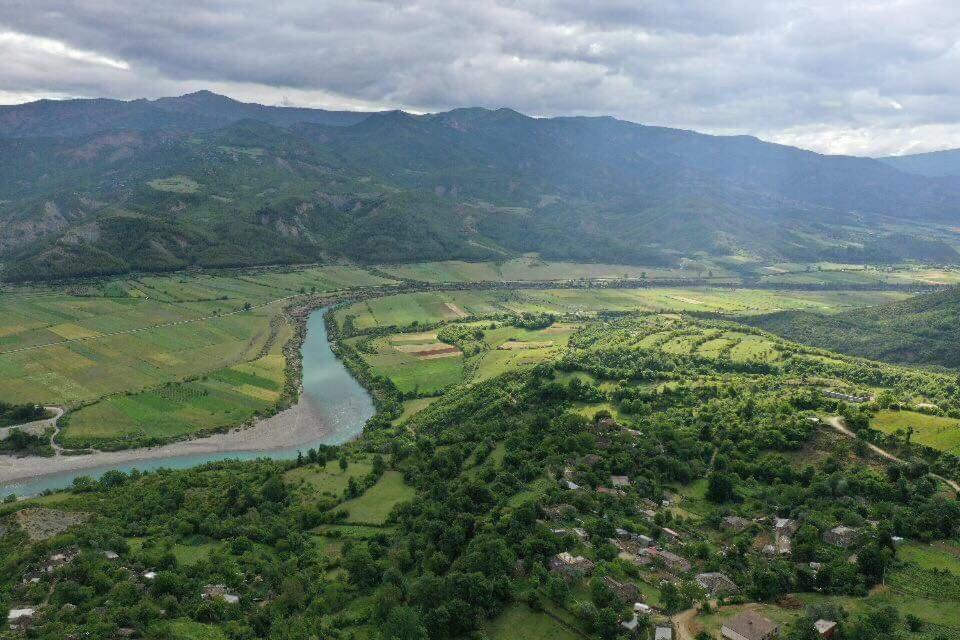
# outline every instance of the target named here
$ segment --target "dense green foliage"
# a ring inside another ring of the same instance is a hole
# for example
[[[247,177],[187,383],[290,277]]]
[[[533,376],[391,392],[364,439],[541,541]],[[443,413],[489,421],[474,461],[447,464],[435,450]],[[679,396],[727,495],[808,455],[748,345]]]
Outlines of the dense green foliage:
[[[880,360],[917,364],[939,365],[952,368],[960,367],[960,288],[952,288],[945,291],[919,296],[903,301],[831,315],[826,315],[802,311],[787,311],[743,319],[747,323],[783,336],[797,342],[813,345],[834,351]]]
[[[589,323],[573,336],[563,358],[449,391],[401,427],[389,423],[398,402],[386,381],[360,376],[379,393],[383,410],[355,444],[310,451],[295,462],[212,463],[198,469],[129,475],[111,471],[98,482],[78,478],[72,493],[46,498],[43,506],[91,514],[87,523],[45,541],[30,543],[8,517],[0,544],[0,607],[36,606],[32,637],[111,636],[124,627],[147,638],[169,637],[170,625],[215,625],[227,639],[458,638],[481,630],[520,601],[536,616],[545,610],[586,637],[615,638],[633,603],[619,599],[603,577],[640,585],[660,612],[677,612],[704,596],[692,575],[719,570],[737,584],[744,598],[766,603],[792,592],[861,599],[882,579],[905,597],[956,602],[953,592],[924,590],[937,573],[901,556],[893,535],[923,541],[954,538],[960,531],[960,505],[921,464],[879,463],[861,444],[828,430],[812,417],[843,411],[856,429],[860,415],[801,381],[819,376],[887,387],[891,395],[924,389],[946,407],[959,406],[960,390],[943,376],[848,360],[782,342],[762,361],[666,353],[653,343],[733,331],[737,325],[646,315]],[[896,610],[872,609],[862,614],[844,609],[836,614],[848,636],[864,640],[902,637],[914,621]],[[662,555],[645,564],[620,553],[612,541],[631,535],[648,535],[660,551],[676,553],[688,566]],[[772,517],[796,520],[791,557],[768,557],[757,546],[770,536]],[[565,580],[549,563],[561,550],[585,557],[595,565],[588,575]],[[859,534],[847,549],[827,543],[823,534],[842,523]],[[29,581],[53,553],[77,548],[80,555]],[[236,604],[200,594],[210,584],[240,597]],[[740,515],[746,524],[739,532],[722,528],[725,515]],[[343,352],[355,368],[363,363],[349,348]],[[948,568],[942,584],[960,583]],[[34,505],[6,505],[2,514]],[[371,522],[373,513],[388,514],[384,521]],[[671,340],[651,342],[660,332]]]
[[[35,421],[46,417],[47,412],[43,407],[33,404],[10,404],[0,401],[0,427],[6,427],[12,425],[17,425]]]

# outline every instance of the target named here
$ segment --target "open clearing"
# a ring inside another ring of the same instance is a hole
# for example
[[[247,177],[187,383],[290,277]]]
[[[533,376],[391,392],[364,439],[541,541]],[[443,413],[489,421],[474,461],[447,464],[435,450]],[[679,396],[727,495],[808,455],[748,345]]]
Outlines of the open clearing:
[[[483,629],[486,636],[493,640],[577,640],[580,636],[544,613],[536,613],[524,604],[515,604],[508,608],[496,618],[485,623]]]
[[[394,505],[411,500],[415,494],[414,489],[405,483],[402,474],[396,471],[386,471],[378,482],[357,498],[348,501],[337,507],[348,510],[347,522],[355,524],[381,525],[385,523]]]
[[[904,431],[912,427],[914,431],[910,441],[957,455],[960,454],[960,421],[952,418],[927,415],[920,412],[884,410],[877,413],[871,421],[871,426],[887,434],[891,434],[900,430]]]
[[[151,188],[160,191],[185,194],[194,193],[198,190],[199,186],[197,182],[185,176],[180,175],[167,178],[160,178],[152,180],[147,183]]]

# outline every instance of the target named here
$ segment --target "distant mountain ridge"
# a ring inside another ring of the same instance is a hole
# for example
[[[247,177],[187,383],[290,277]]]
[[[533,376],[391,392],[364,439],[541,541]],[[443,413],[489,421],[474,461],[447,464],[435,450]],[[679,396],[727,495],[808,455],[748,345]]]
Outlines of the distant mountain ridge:
[[[918,175],[930,177],[955,177],[960,176],[960,149],[954,149],[909,155],[884,157],[878,159],[899,170]]]
[[[532,251],[549,258],[663,266],[689,255],[750,255],[768,260],[890,263],[911,259],[938,262],[960,261],[960,179],[919,177],[873,159],[822,155],[745,136],[725,137],[637,124],[608,117],[533,118],[509,109],[464,108],[435,114],[337,112],[244,104],[207,91],[179,97],[127,102],[100,100],[34,103],[0,110],[0,141],[0,254],[6,280],[38,279],[202,266],[236,266],[313,261],[339,256],[370,263],[446,259],[497,260]]]
[[[219,128],[244,119],[253,119],[281,126],[305,122],[335,126],[346,126],[357,123],[368,116],[369,112],[329,111],[320,109],[268,106],[242,102],[208,91],[200,91],[177,97],[169,97],[153,100],[141,99],[129,101],[101,99],[46,100],[11,106],[0,106],[0,137],[76,137],[116,130],[151,131],[162,129],[177,129],[185,131],[201,131]]]

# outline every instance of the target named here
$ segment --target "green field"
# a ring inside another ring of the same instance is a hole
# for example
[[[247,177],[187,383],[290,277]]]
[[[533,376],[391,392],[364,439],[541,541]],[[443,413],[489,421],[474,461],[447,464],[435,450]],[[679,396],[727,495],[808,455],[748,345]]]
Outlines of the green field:
[[[265,413],[277,404],[284,382],[285,359],[280,353],[272,353],[255,360],[213,372],[191,381],[170,383],[153,390],[127,395],[116,395],[79,409],[71,414],[62,435],[64,445],[70,447],[96,446],[102,442],[134,438],[167,439],[197,432],[228,427],[244,422],[259,413]]]
[[[33,402],[71,405],[115,393],[138,391],[226,368],[257,357],[265,342],[271,337],[271,320],[279,315],[288,299],[303,290],[332,291],[347,287],[383,284],[384,280],[357,268],[336,266],[282,272],[274,271],[235,276],[197,275],[158,276],[113,280],[98,284],[55,289],[20,288],[0,292],[0,398],[7,402]]]
[[[895,292],[787,291],[715,288],[660,288],[618,289],[556,289],[542,290],[439,292],[400,294],[354,304],[338,310],[336,318],[342,325],[349,317],[354,328],[359,330],[380,326],[409,326],[414,322],[427,324],[458,319],[456,309],[466,314],[479,316],[500,313],[542,312],[591,314],[597,311],[701,311],[737,314],[767,313],[787,309],[802,309],[831,312],[903,299],[907,295]]]
[[[485,262],[442,261],[382,266],[381,270],[397,277],[427,282],[536,281],[591,279],[615,279],[628,278],[667,279],[708,277],[711,272],[714,278],[728,278],[731,274],[721,267],[708,261],[703,261],[685,267],[673,268],[593,263],[549,262],[529,256],[498,263]]]
[[[544,613],[535,612],[525,605],[519,604],[510,607],[496,618],[485,623],[483,629],[486,636],[493,640],[575,640],[581,636],[566,627]]]
[[[378,482],[357,498],[348,501],[339,506],[349,511],[347,522],[357,524],[380,525],[385,523],[394,505],[411,500],[414,496],[414,489],[405,483],[402,474],[396,471],[386,471]]]
[[[350,461],[346,470],[341,470],[338,460],[329,460],[322,466],[315,464],[299,467],[291,470],[285,474],[284,478],[304,500],[310,501],[316,499],[317,495],[325,495],[338,498],[342,496],[347,488],[350,478],[355,478],[359,481],[371,471],[371,466],[368,462]]]
[[[960,454],[960,420],[944,417],[927,415],[920,412],[884,410],[877,413],[871,421],[871,426],[885,433],[890,434],[913,427],[914,431],[910,441],[954,454]]]

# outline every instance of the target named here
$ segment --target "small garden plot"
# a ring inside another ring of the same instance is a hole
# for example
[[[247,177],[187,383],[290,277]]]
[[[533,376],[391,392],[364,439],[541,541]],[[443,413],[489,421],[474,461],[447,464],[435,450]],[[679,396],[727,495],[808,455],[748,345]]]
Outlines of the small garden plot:
[[[888,434],[892,434],[900,431],[905,432],[912,427],[911,442],[954,454],[960,454],[960,420],[938,416],[934,416],[912,411],[901,411],[886,410],[876,413],[871,422],[872,427]]]
[[[347,522],[356,524],[377,525],[384,525],[394,505],[411,500],[415,494],[414,489],[405,483],[402,474],[393,470],[385,472],[378,482],[357,498],[346,502],[338,507],[348,510]]]
[[[553,347],[555,343],[552,341],[522,341],[510,340],[496,347],[501,350],[513,350],[536,349],[540,349]]]
[[[780,355],[774,348],[773,342],[760,336],[748,335],[744,335],[738,344],[730,350],[730,357],[733,361],[744,362],[751,361],[772,362],[778,360]]]
[[[160,191],[185,194],[197,192],[199,186],[197,182],[185,176],[178,175],[167,178],[162,178],[151,180],[147,184],[154,189]]]

